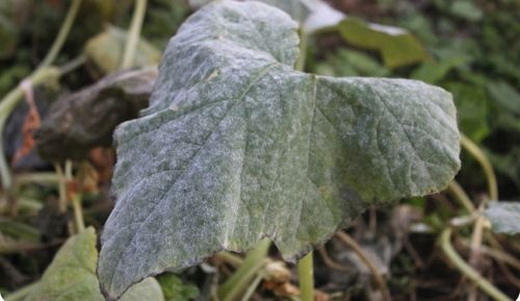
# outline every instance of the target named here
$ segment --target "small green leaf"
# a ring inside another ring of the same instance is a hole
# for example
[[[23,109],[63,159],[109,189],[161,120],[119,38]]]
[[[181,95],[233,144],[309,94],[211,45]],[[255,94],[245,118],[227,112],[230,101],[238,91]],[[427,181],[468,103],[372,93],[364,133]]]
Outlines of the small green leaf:
[[[411,78],[420,80],[424,81],[428,83],[435,84],[442,80],[450,71],[459,66],[463,65],[467,63],[469,59],[465,56],[458,56],[445,59],[439,62],[428,61],[424,62],[411,74]]]
[[[166,300],[169,301],[187,301],[195,299],[199,294],[199,290],[195,285],[191,284],[186,284],[178,277],[172,273],[164,273],[157,277],[162,289]]]
[[[142,118],[123,123],[116,131],[118,159],[112,187],[119,198],[105,226],[98,270],[99,279],[104,292],[110,298],[116,298],[133,283],[149,275],[186,268],[223,249],[240,252],[250,249],[265,236],[272,239],[286,260],[294,260],[328,239],[340,227],[347,225],[367,207],[409,196],[424,195],[441,190],[450,182],[460,167],[459,154],[460,149],[455,108],[450,94],[444,90],[416,81],[397,79],[360,78],[335,78],[302,73],[293,69],[298,56],[298,24],[281,11],[258,2],[220,1],[203,7],[184,23],[165,51],[150,105]]]
[[[516,91],[511,85],[504,81],[489,81],[487,87],[490,95],[495,102],[495,106],[504,111],[516,114],[520,114],[520,92]]]
[[[494,232],[501,233],[512,234],[516,234],[520,233],[520,202],[492,202],[489,206],[484,212],[486,217],[491,221]]]
[[[91,226],[88,229],[68,239],[67,241],[56,254],[54,259],[43,275],[37,287],[24,301],[78,301],[76,300],[102,301],[106,300],[101,293],[95,271],[97,262],[96,236],[95,231]],[[157,281],[153,278],[146,278],[141,282],[133,286],[121,297],[120,301],[140,301],[145,300],[164,301],[164,297]]]
[[[386,67],[395,68],[427,60],[431,58],[419,41],[410,33],[406,30],[401,28],[368,23],[355,18],[347,18],[340,23],[337,27],[340,33],[344,39],[353,45],[359,47],[372,50],[376,50],[380,52]]]
[[[118,301],[165,301],[162,291],[161,287],[156,279],[151,277],[147,277],[142,281],[137,284],[130,287],[121,297]]]
[[[445,86],[454,96],[455,103],[457,107],[459,115],[458,117],[461,130],[474,141],[479,142],[486,138],[490,133],[490,127],[488,123],[489,115],[488,98],[484,88],[476,85],[465,84],[458,82],[450,82]]]
[[[463,19],[470,21],[478,21],[482,19],[483,13],[481,9],[471,0],[455,0],[451,5],[449,9],[452,14]]]
[[[105,74],[116,71],[120,68],[120,61],[123,55],[127,35],[126,31],[120,29],[112,26],[109,26],[105,31],[90,39],[87,43],[84,50],[87,57],[95,66]],[[161,58],[161,53],[145,40],[141,39],[138,44],[133,67],[144,67],[157,64]]]
[[[51,264],[47,269],[42,277],[38,288],[29,297],[26,301],[42,301],[53,300],[57,301],[94,300],[105,301],[100,292],[97,278],[95,272],[97,259],[96,240],[95,232],[93,228],[89,228],[81,233],[68,239],[57,254]]]
[[[337,54],[329,58],[324,62],[319,64],[317,68],[317,73],[321,75],[340,76],[371,76],[378,77],[390,75],[390,70],[383,66],[373,58],[368,55],[358,51],[344,49],[340,49]]]

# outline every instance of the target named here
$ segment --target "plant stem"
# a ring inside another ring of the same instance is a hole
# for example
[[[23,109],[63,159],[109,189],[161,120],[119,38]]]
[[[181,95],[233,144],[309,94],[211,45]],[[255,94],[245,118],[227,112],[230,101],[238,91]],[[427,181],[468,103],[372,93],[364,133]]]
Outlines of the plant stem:
[[[248,253],[244,261],[240,267],[224,284],[220,286],[218,293],[219,299],[223,301],[228,301],[235,300],[238,295],[245,289],[252,279],[255,274],[266,264],[266,257],[271,243],[269,239],[265,238],[260,241],[255,247],[255,248]]]
[[[3,141],[3,130],[8,117],[22,98],[22,89],[18,86],[8,93],[0,102],[0,141]],[[51,67],[46,67],[36,71],[28,77],[33,85],[37,85],[46,81],[50,78],[55,78],[59,77],[60,73],[59,69]],[[0,174],[2,181],[2,186],[6,192],[12,185],[12,179],[8,164],[6,160],[3,147],[0,147]]]
[[[449,226],[441,232],[440,240],[440,244],[441,248],[450,261],[456,266],[458,270],[471,280],[483,291],[491,297],[499,301],[510,301],[511,299],[499,290],[489,282],[476,271],[460,257],[454,249],[450,242],[452,230]]]
[[[262,280],[264,276],[262,273],[257,273],[256,277],[254,279],[244,294],[242,298],[242,301],[249,301],[253,295],[256,289]]]
[[[59,69],[48,67],[54,62],[66,39],[69,33],[75,18],[79,10],[82,0],[73,0],[73,1],[62,24],[58,34],[46,56],[34,72],[27,77],[34,86],[48,80],[49,77],[56,78],[60,76]],[[0,102],[0,141],[3,141],[3,131],[7,118],[22,98],[22,92],[20,86],[17,86],[8,93]],[[6,160],[4,151],[2,147],[0,147],[0,174],[4,190],[6,191],[11,187],[12,181],[11,174]]]
[[[476,268],[479,273],[478,264],[480,260],[481,256],[480,248],[481,248],[483,236],[485,221],[486,223],[486,219],[481,213],[476,219],[474,224],[471,242],[470,248],[469,261],[470,265],[475,268]],[[477,288],[475,284],[473,284],[469,292],[469,298],[467,299],[474,300],[478,300],[478,292]]]
[[[298,261],[297,266],[299,280],[299,284],[301,296],[302,301],[314,301],[314,291],[313,258],[313,250],[306,255]]]
[[[41,234],[40,230],[24,223],[15,221],[16,220],[5,219],[2,217],[0,217],[0,233],[3,235],[11,235],[17,238],[27,242],[38,242],[41,238]]]
[[[449,185],[448,188],[448,192],[450,192],[461,204],[470,214],[474,213],[476,209],[471,200],[468,196],[465,191],[460,185],[457,181],[453,180]]]
[[[300,40],[299,51],[299,56],[295,66],[295,70],[302,71],[304,71],[306,61],[307,51],[308,41],[308,37],[303,28],[300,28],[299,33]]]
[[[36,215],[37,212],[43,208],[43,204],[40,201],[32,199],[26,198],[17,198],[16,207],[16,212],[28,212],[32,214]],[[12,208],[10,208],[10,204],[4,203],[6,202],[1,202],[0,205],[0,215],[9,215],[9,213]]]
[[[44,67],[51,66],[49,65],[53,64],[65,42],[70,32],[70,30],[80,8],[82,0],[73,0],[71,6],[70,6],[65,19],[61,26],[58,34],[45,58],[40,64],[37,69],[38,70]]]
[[[325,248],[323,247],[321,247],[317,249],[325,265],[332,269],[333,269],[344,272],[348,271],[348,268],[334,261],[328,254]]]
[[[135,8],[126,42],[125,49],[121,65],[121,69],[130,68],[133,64],[142,26],[146,10],[147,0],[135,0]]]
[[[19,174],[14,178],[14,182],[16,186],[17,185],[29,183],[52,184],[57,184],[58,180],[56,173],[50,172],[33,172],[29,173]]]
[[[85,224],[83,217],[81,202],[81,194],[76,192],[73,197],[72,199],[72,203],[74,214],[76,225],[77,232],[79,233],[86,229]]]
[[[240,257],[236,255],[226,251],[222,251],[216,255],[218,258],[226,262],[234,267],[238,267],[242,264],[244,260]]]
[[[87,58],[85,54],[82,54],[77,57],[66,63],[60,66],[60,70],[62,74],[66,74],[69,73],[73,71],[82,65],[87,61]]]
[[[488,232],[487,238],[493,248],[489,248],[484,246],[481,251],[487,253],[487,254],[492,257],[497,258],[497,260],[501,260],[520,271],[520,260],[515,258],[515,257],[504,251],[502,247],[493,235]]]
[[[63,213],[65,212],[67,208],[66,185],[66,180],[62,167],[57,163],[54,164],[55,169],[58,179],[58,185],[59,197],[58,204],[59,212]]]
[[[382,294],[383,301],[391,301],[391,296],[388,288],[385,281],[381,276],[377,268],[365,253],[365,252],[359,244],[347,234],[341,231],[337,231],[336,235],[339,239],[350,247],[358,256],[361,260],[368,268],[372,274],[374,280]]]
[[[82,196],[76,185],[77,181],[73,176],[73,164],[72,160],[66,160],[65,165],[65,178],[67,182],[67,201],[70,201],[72,205],[74,214],[74,220],[76,225],[76,229],[77,233],[81,232],[86,229],[84,221],[81,203],[81,198]]]
[[[494,201],[498,200],[498,193],[497,182],[495,174],[492,166],[489,160],[482,150],[473,142],[469,138],[462,134],[461,135],[461,143],[464,148],[477,160],[483,169],[488,183],[489,199]]]

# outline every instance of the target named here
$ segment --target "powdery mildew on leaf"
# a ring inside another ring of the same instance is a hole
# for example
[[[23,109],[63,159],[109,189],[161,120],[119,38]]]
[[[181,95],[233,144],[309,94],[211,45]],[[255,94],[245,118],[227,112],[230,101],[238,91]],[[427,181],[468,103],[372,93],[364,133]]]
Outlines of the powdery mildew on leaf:
[[[459,137],[451,95],[444,90],[416,81],[392,79],[322,77],[294,71],[293,67],[298,54],[297,24],[281,11],[261,3],[225,1],[208,5],[190,17],[169,44],[165,52],[150,105],[142,118],[122,124],[116,132],[118,158],[113,185],[118,198],[116,205],[105,226],[98,270],[101,286],[107,296],[115,299],[133,282],[165,270],[178,270],[188,267],[221,250],[243,251],[251,248],[263,237],[270,237],[287,260],[293,260],[329,238],[340,226],[345,226],[367,206],[408,196],[428,194],[444,188],[459,168]]]
[[[520,233],[520,226],[519,222],[520,218],[520,202],[492,202],[489,206],[484,213],[487,218],[491,221],[492,227],[494,232],[501,233],[511,234],[511,235]]]

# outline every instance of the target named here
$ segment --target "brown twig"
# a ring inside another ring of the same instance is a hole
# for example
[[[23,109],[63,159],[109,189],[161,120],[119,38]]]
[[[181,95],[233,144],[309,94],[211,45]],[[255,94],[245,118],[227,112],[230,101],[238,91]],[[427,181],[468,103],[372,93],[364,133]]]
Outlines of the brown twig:
[[[321,247],[317,249],[325,265],[330,268],[333,269],[340,271],[344,271],[344,272],[348,271],[348,268],[338,263],[331,258],[324,247]]]
[[[391,301],[391,298],[389,290],[384,279],[382,278],[374,264],[373,264],[360,245],[353,239],[347,234],[341,231],[337,231],[335,235],[344,243],[350,247],[358,256],[361,260],[367,267],[370,271],[376,284],[381,292],[384,301]]]

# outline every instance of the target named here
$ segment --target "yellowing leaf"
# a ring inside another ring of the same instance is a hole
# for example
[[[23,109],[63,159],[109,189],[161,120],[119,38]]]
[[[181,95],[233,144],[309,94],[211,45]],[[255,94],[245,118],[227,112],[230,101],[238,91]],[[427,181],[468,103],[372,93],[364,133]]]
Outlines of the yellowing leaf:
[[[337,27],[343,38],[354,46],[366,49],[375,50],[380,52],[384,63],[387,67],[394,68],[428,60],[430,57],[422,45],[411,33],[406,30],[401,28],[368,23],[354,18],[345,18]]]
[[[127,35],[126,31],[110,26],[105,31],[90,39],[87,43],[84,50],[87,57],[101,71],[106,74],[118,70],[120,67],[126,41]],[[161,58],[161,53],[145,40],[141,39],[138,43],[133,67],[143,67],[157,64]]]

